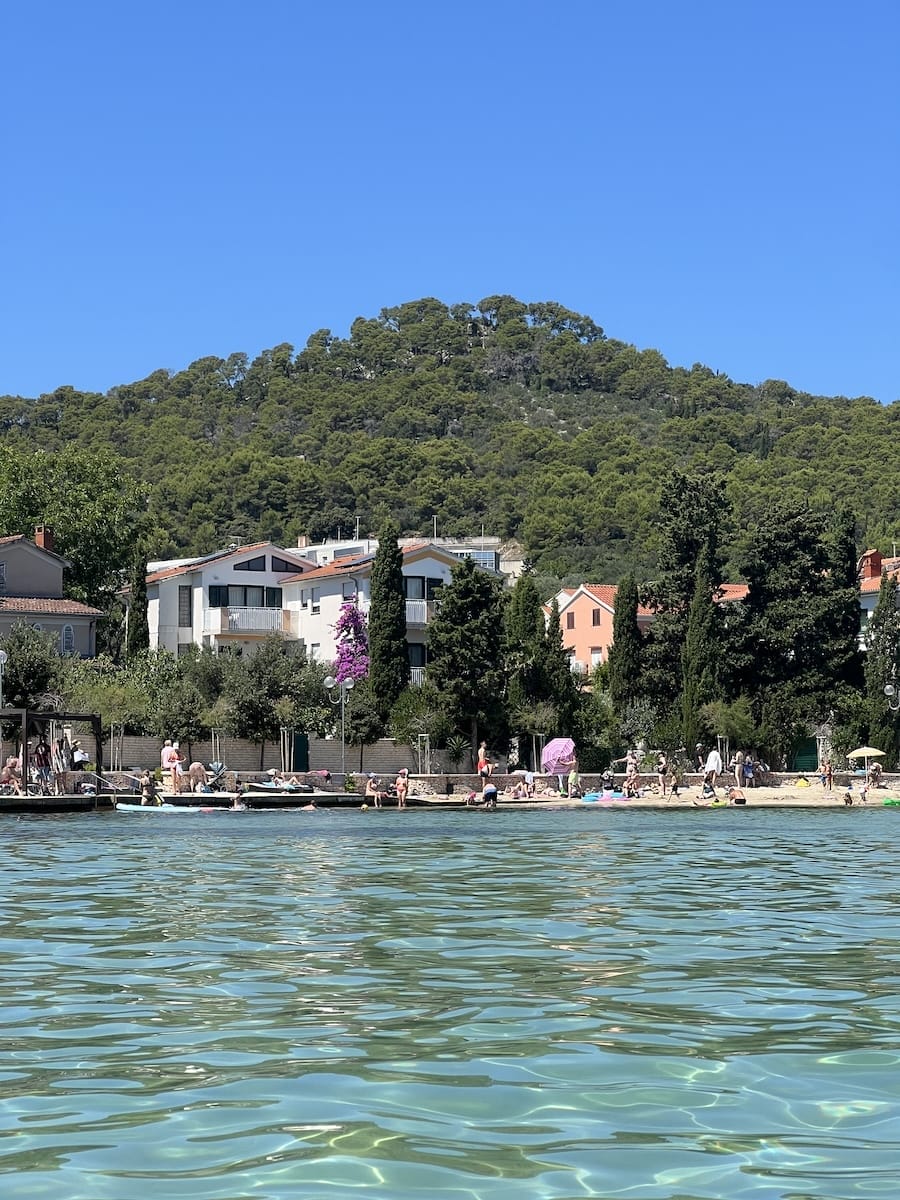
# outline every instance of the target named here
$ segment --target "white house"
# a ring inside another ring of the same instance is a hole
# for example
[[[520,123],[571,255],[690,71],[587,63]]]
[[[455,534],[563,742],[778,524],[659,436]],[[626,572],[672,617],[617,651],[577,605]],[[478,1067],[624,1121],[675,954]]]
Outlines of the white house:
[[[311,565],[294,550],[285,550],[267,541],[231,548],[198,558],[150,563],[147,578],[149,642],[151,649],[164,649],[178,656],[194,645],[247,653],[273,633],[296,641],[300,636],[293,613],[284,604],[283,582],[288,577],[296,579],[299,572],[312,570]]]
[[[371,577],[374,551],[353,557],[336,557],[325,565],[283,581],[284,603],[291,614],[310,658],[331,663],[338,654],[334,628],[345,600],[355,600],[363,615],[368,615],[371,601]],[[407,641],[412,683],[422,683],[427,657],[428,627],[433,618],[440,589],[450,582],[452,569],[461,559],[427,541],[402,547],[402,571],[406,601]]]
[[[419,547],[424,542],[453,555],[458,559],[471,558],[480,566],[503,575],[512,583],[522,572],[524,561],[521,545],[513,541],[504,541],[495,535],[470,538],[428,537],[400,537],[398,544],[402,549]],[[378,539],[365,537],[310,543],[304,536],[298,539],[298,551],[319,567],[340,559],[356,558],[368,554],[374,554],[378,547]]]

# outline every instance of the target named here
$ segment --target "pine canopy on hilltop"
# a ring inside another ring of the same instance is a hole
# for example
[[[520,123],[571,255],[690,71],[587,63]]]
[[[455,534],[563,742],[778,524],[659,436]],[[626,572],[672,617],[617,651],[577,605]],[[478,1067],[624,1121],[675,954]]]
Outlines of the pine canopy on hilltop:
[[[673,469],[721,475],[739,530],[772,494],[830,508],[843,503],[857,515],[859,541],[888,550],[900,526],[900,472],[894,451],[900,405],[880,406],[873,399],[811,396],[772,379],[751,387],[696,363],[690,370],[670,367],[661,354],[609,338],[591,319],[551,302],[527,304],[509,296],[492,296],[474,305],[419,299],[355,321],[346,340],[324,329],[312,333],[302,351],[283,343],[256,356],[203,357],[181,372],[158,370],[145,379],[98,394],[62,387],[38,398],[0,397],[0,427],[9,450],[109,450],[136,481],[150,486],[147,544],[151,558],[209,552],[232,540],[268,539],[290,545],[302,533],[315,539],[377,529],[388,511],[404,532],[430,531],[435,517],[441,535],[471,536],[483,529],[521,542],[530,561],[546,576],[614,581],[628,571],[647,579],[656,569],[656,520]],[[725,545],[726,567],[734,569],[733,549]]]

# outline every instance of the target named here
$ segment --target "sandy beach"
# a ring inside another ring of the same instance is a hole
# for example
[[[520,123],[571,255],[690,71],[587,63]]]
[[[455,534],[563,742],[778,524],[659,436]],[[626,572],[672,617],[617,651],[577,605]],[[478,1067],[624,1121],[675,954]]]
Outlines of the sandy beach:
[[[550,792],[539,794],[532,799],[514,799],[500,791],[497,807],[506,809],[573,808],[668,808],[729,807],[725,788],[717,788],[716,803],[702,797],[698,785],[680,789],[678,797],[665,796],[648,792],[638,798],[592,800],[572,799]],[[793,781],[776,786],[763,786],[745,789],[746,805],[734,807],[804,808],[845,807],[846,785],[827,791],[815,782],[807,787],[799,787]],[[851,790],[853,808],[873,808],[900,804],[900,781],[896,786],[881,787],[870,790],[865,801],[857,784]],[[445,806],[460,802],[458,796],[422,795],[420,801],[430,804]]]

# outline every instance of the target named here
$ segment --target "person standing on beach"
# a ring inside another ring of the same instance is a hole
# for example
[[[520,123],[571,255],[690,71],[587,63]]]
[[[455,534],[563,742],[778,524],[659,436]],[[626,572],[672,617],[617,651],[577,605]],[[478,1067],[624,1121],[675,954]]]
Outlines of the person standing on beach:
[[[399,771],[395,781],[395,787],[398,803],[398,808],[405,808],[408,794],[408,769],[404,768]]]
[[[740,790],[742,786],[743,778],[744,755],[742,751],[738,750],[734,755],[733,764],[733,770],[736,789]]]
[[[658,782],[662,796],[665,797],[667,793],[668,773],[668,763],[666,754],[661,751],[658,756],[656,765]]]
[[[489,759],[486,744],[483,740],[478,747],[477,771],[480,777],[485,778],[491,775],[493,770],[493,766]]]
[[[717,748],[713,748],[708,755],[704,767],[704,783],[714,789],[718,776],[722,773],[723,767],[721,756]]]

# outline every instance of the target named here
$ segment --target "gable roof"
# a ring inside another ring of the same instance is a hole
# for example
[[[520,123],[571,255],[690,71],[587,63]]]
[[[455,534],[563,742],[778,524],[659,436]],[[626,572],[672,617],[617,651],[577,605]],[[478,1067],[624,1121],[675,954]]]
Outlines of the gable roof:
[[[299,580],[313,582],[345,576],[359,575],[363,576],[370,575],[375,556],[374,551],[353,557],[337,558],[325,565],[284,578],[282,583],[291,583]],[[448,566],[459,565],[462,557],[424,540],[401,548],[401,555],[404,565],[415,562],[424,557],[432,557],[442,561]]]
[[[261,550],[271,549],[276,551],[287,560],[294,559],[298,561],[291,563],[298,568],[297,575],[304,573],[303,559],[301,555],[284,549],[268,541],[261,541],[211,553],[207,555],[189,559],[175,560],[166,566],[161,566],[149,573],[145,579],[148,584],[190,573],[213,562],[222,562]]]
[[[31,615],[100,617],[104,615],[103,611],[76,601],[64,599],[33,597],[18,598],[5,596],[0,598],[0,616],[19,613]]]
[[[561,613],[571,605],[578,596],[586,596],[597,604],[606,608],[613,613],[618,589],[617,585],[584,583],[577,587],[563,587],[555,596]],[[748,592],[748,585],[741,583],[723,583],[718,588],[714,598],[717,603],[736,602],[745,598]],[[637,614],[639,619],[650,619],[655,615],[655,609],[639,604]],[[545,602],[543,606],[544,611],[549,614],[552,600]]]
[[[37,544],[33,539],[23,534],[17,534],[0,537],[0,545],[10,545],[16,543],[23,543],[29,549],[55,560],[66,567],[72,566],[70,561],[64,557],[55,552]]]

